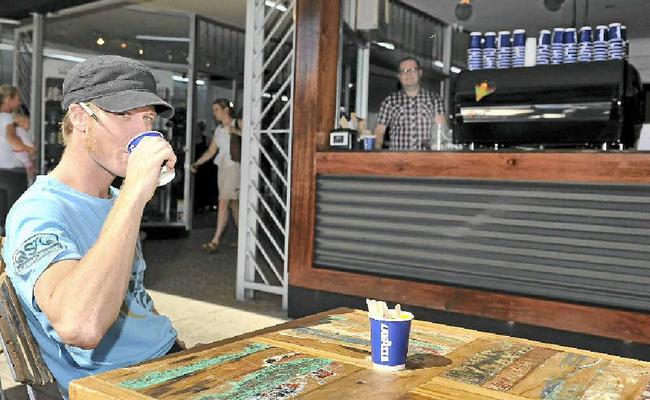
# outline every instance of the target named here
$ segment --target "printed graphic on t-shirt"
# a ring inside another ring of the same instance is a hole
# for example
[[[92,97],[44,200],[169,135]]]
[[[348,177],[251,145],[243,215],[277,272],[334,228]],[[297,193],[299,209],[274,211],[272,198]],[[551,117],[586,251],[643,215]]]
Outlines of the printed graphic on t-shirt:
[[[58,235],[51,233],[39,233],[29,238],[22,243],[13,254],[13,264],[17,273],[22,274],[26,272],[34,264],[48,255],[64,249],[63,245],[60,243]]]
[[[144,278],[144,268],[140,268],[142,264],[138,263],[132,272],[127,291],[127,296],[122,305],[120,312],[124,317],[128,317],[141,319],[146,317],[146,314],[135,313],[129,306],[127,301],[129,297],[142,309],[151,311],[153,305],[153,301],[146,291],[143,284]],[[135,259],[138,260],[142,258],[141,252],[138,246],[136,249],[136,254]]]

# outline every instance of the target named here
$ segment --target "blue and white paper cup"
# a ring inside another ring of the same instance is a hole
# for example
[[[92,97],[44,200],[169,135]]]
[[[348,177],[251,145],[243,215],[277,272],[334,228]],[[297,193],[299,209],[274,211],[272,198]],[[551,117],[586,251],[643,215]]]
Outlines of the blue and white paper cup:
[[[411,322],[414,317],[412,313],[402,311],[399,319],[382,319],[370,318],[371,340],[371,355],[374,369],[389,371],[396,371],[404,369],[406,365],[408,350]]]
[[[596,42],[607,42],[609,39],[609,29],[607,25],[598,25],[596,28],[594,40]]]
[[[364,136],[362,137],[363,141],[363,145],[364,151],[371,151],[375,149],[376,137],[374,136]]]
[[[164,135],[157,131],[146,131],[139,134],[129,141],[126,147],[127,152],[130,154],[145,137],[158,137],[164,139]],[[173,180],[175,176],[175,172],[173,169],[169,169],[164,165],[162,165],[160,174],[158,182],[158,186],[163,186],[167,184]]]

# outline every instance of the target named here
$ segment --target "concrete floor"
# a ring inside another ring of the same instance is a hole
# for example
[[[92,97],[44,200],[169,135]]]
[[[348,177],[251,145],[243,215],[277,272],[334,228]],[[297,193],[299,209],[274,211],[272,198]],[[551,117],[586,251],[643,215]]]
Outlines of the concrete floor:
[[[187,238],[168,240],[146,240],[143,247],[147,268],[145,275],[145,284],[159,312],[169,317],[179,333],[179,337],[189,348],[199,343],[208,343],[250,331],[278,324],[287,321],[286,314],[281,308],[280,296],[257,294],[253,300],[243,303],[235,300],[236,255],[237,249],[231,245],[236,241],[236,231],[230,226],[225,235],[222,246],[216,254],[206,254],[200,250],[200,244],[208,241],[213,233],[213,228],[202,228],[193,230]],[[0,356],[0,376],[7,400],[19,400],[28,399],[25,386],[14,383],[4,357]],[[37,388],[38,399],[60,399],[56,387]],[[210,223],[203,223],[198,225],[214,226]]]

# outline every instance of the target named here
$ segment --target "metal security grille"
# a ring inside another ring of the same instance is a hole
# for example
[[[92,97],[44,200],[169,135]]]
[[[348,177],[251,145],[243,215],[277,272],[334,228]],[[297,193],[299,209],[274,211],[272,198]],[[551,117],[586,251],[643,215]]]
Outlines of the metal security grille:
[[[492,290],[571,301],[650,311],[650,205],[650,186],[440,179],[320,176],[317,183],[317,215],[315,257],[315,266]]]
[[[242,144],[239,244],[237,282],[237,299],[242,300],[251,297],[254,290],[282,295],[283,308],[287,309],[287,292],[288,288],[287,269],[291,151],[295,27],[294,18],[295,1],[247,0],[246,50],[244,78],[244,133]]]

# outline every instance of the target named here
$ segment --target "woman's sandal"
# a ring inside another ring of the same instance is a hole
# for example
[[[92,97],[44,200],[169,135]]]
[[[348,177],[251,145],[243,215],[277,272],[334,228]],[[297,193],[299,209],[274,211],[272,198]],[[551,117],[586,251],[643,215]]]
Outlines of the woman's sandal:
[[[219,246],[219,244],[218,242],[211,241],[204,243],[202,246],[202,250],[206,252],[207,253],[214,253],[218,250]]]

